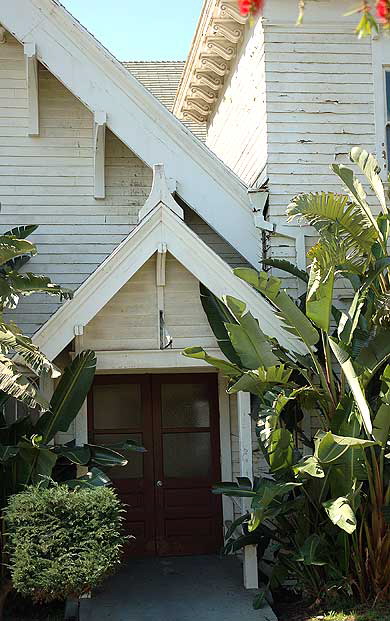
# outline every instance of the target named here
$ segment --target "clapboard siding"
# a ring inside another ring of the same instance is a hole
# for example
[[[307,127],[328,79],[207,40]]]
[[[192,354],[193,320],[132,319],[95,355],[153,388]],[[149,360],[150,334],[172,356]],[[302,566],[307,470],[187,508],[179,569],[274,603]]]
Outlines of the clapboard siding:
[[[227,242],[217,233],[196,213],[181,202],[184,209],[184,219],[186,224],[219,256],[229,265],[233,268],[238,267],[248,267],[249,265],[247,261]]]
[[[268,218],[278,224],[286,224],[286,207],[297,193],[324,190],[341,191],[341,184],[328,168],[332,162],[347,163],[350,147],[360,145],[371,151],[375,151],[375,132],[372,45],[370,39],[359,40],[354,33],[353,22],[346,22],[341,25],[334,20],[335,8],[324,2],[308,7],[303,25],[298,28],[294,22],[296,7],[288,0],[276,0],[265,5],[265,20],[259,19],[253,28],[248,30],[226,86],[209,125],[206,143],[220,157],[249,185],[268,180],[269,191]],[[296,261],[294,242],[286,238],[274,237],[269,241],[269,255]],[[293,290],[294,281],[286,280],[286,285]]]
[[[264,40],[261,22],[258,22],[253,31],[249,30],[245,41],[241,49],[241,53],[229,80],[228,80],[217,108],[209,123],[206,141],[207,146],[249,185],[253,184],[266,163],[267,153],[266,127],[265,90],[265,73]]]
[[[353,30],[334,33],[335,25],[306,24],[301,28],[279,24],[275,19],[264,28],[268,151],[267,167],[270,193],[268,213],[272,221],[285,224],[285,210],[292,198],[298,193],[324,190],[343,191],[337,178],[328,168],[332,162],[346,163],[350,147],[360,145],[371,151],[375,151],[375,126],[371,40],[357,40]],[[293,246],[280,238],[273,238],[270,245],[270,255],[279,257],[282,243],[285,256],[291,260],[296,260]],[[308,237],[307,246],[314,240]],[[340,282],[340,295],[343,288]],[[285,62],[289,57],[290,63]]]
[[[84,337],[84,346],[98,350],[115,351],[146,349],[151,350],[159,348],[156,272],[156,256],[154,255],[128,282],[95,317],[86,327]],[[217,347],[216,342],[200,302],[199,293],[199,281],[168,252],[166,263],[166,284],[164,291],[165,325],[172,339],[172,348],[179,349],[195,345],[209,347]]]
[[[158,342],[157,319],[156,261],[154,255],[120,290],[87,325],[84,332],[84,346],[97,350],[112,351],[143,349],[156,349]]]
[[[27,269],[46,274],[64,286],[75,289],[90,275],[136,225],[138,212],[151,191],[152,171],[111,133],[107,130],[106,143],[106,199],[96,200],[93,196],[93,115],[61,83],[42,66],[39,67],[40,136],[27,137],[27,94],[23,47],[7,33],[7,43],[0,45],[0,174],[1,230],[28,223],[39,224],[39,230],[30,238],[38,244],[39,254],[30,261]],[[21,302],[15,316],[23,330],[30,334],[35,332],[58,307],[55,298],[44,296],[33,296]]]

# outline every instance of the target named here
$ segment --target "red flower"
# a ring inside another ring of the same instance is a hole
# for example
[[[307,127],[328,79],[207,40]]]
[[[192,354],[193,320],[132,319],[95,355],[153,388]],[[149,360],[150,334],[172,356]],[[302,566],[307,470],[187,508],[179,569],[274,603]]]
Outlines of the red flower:
[[[376,7],[377,14],[380,19],[385,22],[388,23],[390,22],[390,0],[378,0]]]
[[[239,9],[241,14],[245,16],[250,15],[255,15],[261,11],[262,11],[264,6],[265,0],[238,0]]]

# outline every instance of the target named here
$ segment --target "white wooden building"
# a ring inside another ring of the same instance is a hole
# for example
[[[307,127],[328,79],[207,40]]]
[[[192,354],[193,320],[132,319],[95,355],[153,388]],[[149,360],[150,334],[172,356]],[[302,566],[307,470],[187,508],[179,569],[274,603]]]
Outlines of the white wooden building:
[[[252,476],[252,434],[249,395],[227,396],[225,380],[204,365],[181,355],[183,347],[201,345],[218,355],[218,348],[199,300],[200,281],[217,295],[230,294],[246,301],[264,331],[286,344],[292,337],[283,330],[271,307],[231,273],[232,265],[258,265],[264,254],[290,259],[305,266],[305,239],[311,232],[285,223],[284,211],[291,197],[304,190],[335,189],[336,181],[329,171],[330,162],[346,160],[349,148],[357,143],[375,152],[387,170],[387,113],[386,74],[390,59],[390,39],[358,40],[352,31],[354,22],[339,18],[345,3],[331,0],[308,4],[304,26],[295,27],[296,3],[291,0],[268,0],[265,14],[252,26],[238,12],[235,0],[206,0],[186,64],[158,63],[120,63],[55,0],[15,0],[0,4],[0,226],[3,231],[20,224],[40,224],[33,238],[40,250],[27,266],[76,291],[73,299],[62,305],[43,295],[24,299],[13,317],[51,359],[63,364],[76,352],[88,347],[97,351],[98,371],[96,384],[74,427],[62,440],[104,440],[132,436],[145,445],[149,453],[132,461],[119,477],[117,487],[132,508],[128,526],[137,536],[138,553],[173,554],[217,551],[222,539],[223,525],[235,515],[231,500],[210,500],[209,483],[217,479],[232,480],[235,475]],[[245,585],[257,587],[256,553],[249,547],[244,555]],[[285,285],[293,292],[296,284],[288,279]]]

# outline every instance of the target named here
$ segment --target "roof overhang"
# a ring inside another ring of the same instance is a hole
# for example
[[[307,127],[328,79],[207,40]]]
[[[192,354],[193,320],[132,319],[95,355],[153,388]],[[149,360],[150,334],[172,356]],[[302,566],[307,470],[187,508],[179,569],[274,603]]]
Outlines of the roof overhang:
[[[247,284],[235,276],[229,266],[184,223],[178,205],[173,211],[174,203],[172,197],[168,197],[165,186],[165,179],[162,169],[157,167],[155,171],[155,182],[149,201],[145,204],[144,216],[140,223],[75,293],[73,299],[66,302],[44,325],[33,337],[34,342],[52,361],[131,278],[153,254],[163,247],[192,274],[218,297],[228,294],[246,302],[248,308],[257,319],[263,331],[276,339],[285,347],[293,347],[295,351],[301,351],[301,346],[294,336],[286,331],[270,304]],[[153,196],[157,201],[156,205],[152,204]],[[168,206],[163,200],[166,195]]]
[[[76,20],[55,0],[15,0],[0,3],[0,23],[22,43],[35,43],[37,58],[84,104],[94,113],[102,111],[106,113],[107,127],[150,167],[159,162],[163,162],[168,177],[177,180],[177,192],[180,197],[253,265],[257,265],[259,258],[259,241],[245,185],[159,102]]]
[[[207,122],[212,114],[224,84],[225,78],[230,72],[243,40],[248,17],[240,14],[237,4],[237,0],[205,0],[183,75],[177,94],[173,111],[176,116],[184,120],[190,119],[199,123]]]

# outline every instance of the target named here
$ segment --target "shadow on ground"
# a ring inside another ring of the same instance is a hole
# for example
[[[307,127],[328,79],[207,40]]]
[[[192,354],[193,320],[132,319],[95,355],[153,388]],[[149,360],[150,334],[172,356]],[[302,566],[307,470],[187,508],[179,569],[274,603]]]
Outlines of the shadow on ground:
[[[94,594],[91,600],[81,600],[80,621],[276,621],[275,615],[268,607],[260,611],[253,611],[252,602],[255,592],[245,590],[242,584],[242,568],[239,559],[213,556],[158,558],[134,560],[127,563],[116,576],[108,580],[100,591]]]

